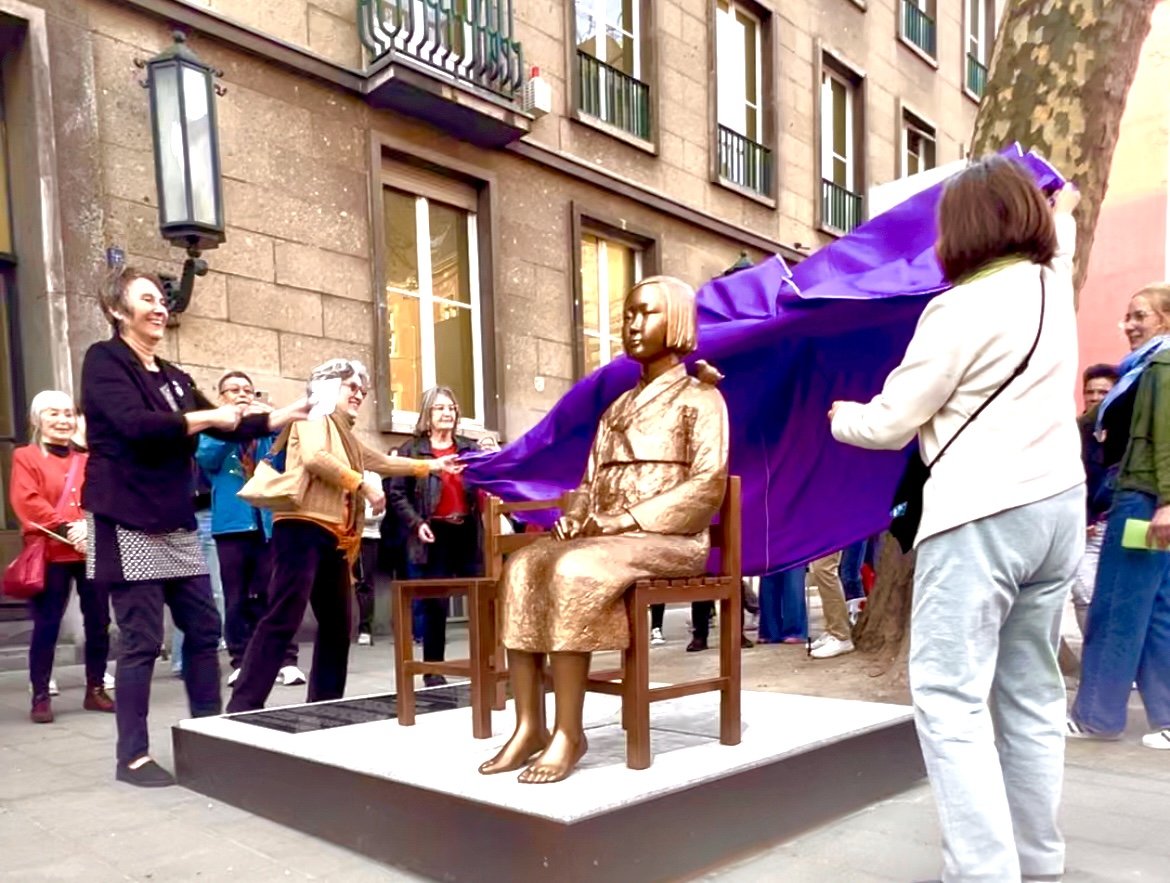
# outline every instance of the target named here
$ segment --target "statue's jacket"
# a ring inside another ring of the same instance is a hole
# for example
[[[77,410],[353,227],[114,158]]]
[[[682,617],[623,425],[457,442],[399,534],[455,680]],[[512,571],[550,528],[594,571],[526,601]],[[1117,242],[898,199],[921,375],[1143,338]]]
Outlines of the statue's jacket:
[[[703,573],[710,548],[708,529],[721,504],[727,481],[728,423],[725,401],[713,385],[690,377],[681,363],[661,376],[622,395],[605,412],[598,427],[585,477],[566,514],[581,524],[590,515],[631,515],[637,526],[634,531],[618,535],[560,541],[546,538],[516,553],[507,561],[502,582],[502,637],[506,648],[535,652],[588,651],[625,648],[630,638],[622,596],[626,588],[640,578],[689,576]]]

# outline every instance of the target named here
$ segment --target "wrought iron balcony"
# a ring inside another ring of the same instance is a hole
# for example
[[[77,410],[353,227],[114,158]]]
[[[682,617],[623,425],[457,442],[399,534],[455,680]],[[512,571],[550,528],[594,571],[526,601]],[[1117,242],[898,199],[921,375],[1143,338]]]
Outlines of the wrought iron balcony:
[[[902,0],[902,25],[903,37],[931,57],[936,57],[936,22],[912,0]]]
[[[988,68],[973,55],[967,54],[967,68],[966,85],[968,90],[979,99],[983,97],[986,86],[988,74]]]
[[[501,146],[528,132],[530,120],[520,113],[519,100],[526,73],[521,46],[514,36],[512,0],[357,0],[357,25],[361,41],[371,56],[367,69],[369,98],[372,104],[419,117],[482,146]]]
[[[650,140],[649,85],[583,51],[577,50],[577,73],[579,89],[579,107],[580,111],[644,140]]]
[[[824,178],[822,184],[822,223],[826,227],[846,233],[850,232],[861,223],[862,207],[862,197]]]
[[[772,192],[773,160],[772,153],[769,149],[722,125],[718,125],[718,157],[720,177],[732,183],[769,197]]]

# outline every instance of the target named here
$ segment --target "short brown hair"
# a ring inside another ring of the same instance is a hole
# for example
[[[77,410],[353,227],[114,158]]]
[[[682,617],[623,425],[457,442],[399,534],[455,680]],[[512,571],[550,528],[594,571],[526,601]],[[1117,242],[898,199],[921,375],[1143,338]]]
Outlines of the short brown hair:
[[[668,350],[680,356],[686,356],[697,348],[698,337],[696,295],[692,287],[678,278],[662,275],[657,275],[644,278],[637,282],[624,297],[628,298],[640,288],[652,285],[659,287],[664,291],[667,327],[665,344]]]
[[[120,322],[116,314],[118,310],[125,312],[128,307],[126,299],[130,285],[139,279],[144,279],[156,286],[160,293],[165,293],[163,283],[157,274],[138,270],[132,267],[121,267],[109,271],[99,292],[99,304],[106,319],[115,330],[120,329]]]
[[[947,183],[939,206],[936,254],[946,279],[953,284],[998,258],[1017,255],[1038,264],[1048,264],[1056,254],[1057,242],[1052,210],[1046,198],[1027,171],[1015,162],[999,156],[989,156],[973,163]]]

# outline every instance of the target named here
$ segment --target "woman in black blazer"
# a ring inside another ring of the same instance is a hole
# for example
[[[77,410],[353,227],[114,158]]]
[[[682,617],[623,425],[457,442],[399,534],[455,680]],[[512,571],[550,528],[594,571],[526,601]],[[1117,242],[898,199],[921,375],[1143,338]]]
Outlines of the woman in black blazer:
[[[241,405],[214,407],[196,388],[187,373],[155,355],[165,333],[168,312],[158,277],[126,268],[110,276],[99,301],[115,332],[112,339],[92,345],[85,355],[81,383],[90,452],[82,501],[90,523],[86,566],[88,577],[108,587],[121,639],[116,675],[118,744],[116,778],[145,788],[173,784],[173,777],[150,758],[147,721],[153,666],[163,640],[163,604],[170,606],[176,626],[185,633],[183,671],[192,716],[216,715],[222,711],[217,650],[221,628],[196,527],[193,503],[193,457],[201,431],[223,439],[242,441],[266,435],[307,414],[307,401],[269,413]]]

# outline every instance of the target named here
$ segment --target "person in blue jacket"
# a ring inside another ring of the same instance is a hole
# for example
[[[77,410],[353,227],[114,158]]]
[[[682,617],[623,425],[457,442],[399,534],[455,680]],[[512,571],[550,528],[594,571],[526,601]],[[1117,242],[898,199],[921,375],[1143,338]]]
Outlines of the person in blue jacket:
[[[252,474],[256,463],[267,455],[275,438],[275,434],[243,443],[219,440],[205,434],[200,436],[195,458],[211,485],[211,531],[216,544],[224,595],[224,634],[232,670],[226,683],[234,685],[250,638],[256,624],[267,608],[272,567],[271,549],[272,515],[267,510],[257,509],[236,495]],[[243,371],[231,370],[221,377],[217,386],[220,404],[269,407],[259,401],[251,379]],[[298,647],[294,639],[286,650],[280,677],[284,685],[304,684],[305,676],[298,667]]]

